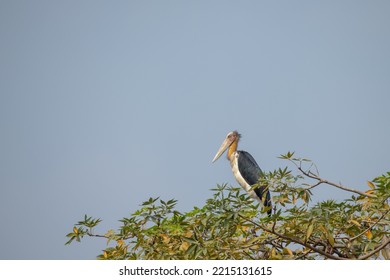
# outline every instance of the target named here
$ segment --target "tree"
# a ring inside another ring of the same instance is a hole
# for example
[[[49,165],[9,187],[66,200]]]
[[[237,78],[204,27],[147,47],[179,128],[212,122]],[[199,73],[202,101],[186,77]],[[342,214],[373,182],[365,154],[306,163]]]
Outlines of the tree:
[[[389,236],[390,212],[389,202],[390,192],[390,171],[368,182],[368,190],[363,192],[320,178],[316,167],[310,160],[294,157],[294,153],[288,153],[279,157],[291,163],[295,174],[288,167],[266,173],[258,183],[269,188],[273,195],[274,212],[269,218],[265,213],[267,210],[254,203],[249,196],[238,188],[220,185],[213,189],[213,196],[203,205],[183,214],[175,209],[176,199],[165,201],[158,198],[151,198],[143,203],[140,209],[129,216],[120,220],[122,224],[118,230],[110,230],[103,234],[94,234],[94,229],[102,221],[85,215],[84,219],[75,224],[72,232],[67,235],[69,244],[75,240],[80,242],[83,237],[106,238],[109,244],[97,258],[102,259],[371,259],[390,258],[390,240]],[[311,205],[312,190],[321,186],[334,187],[347,192],[351,197],[340,202],[333,200],[324,201]]]

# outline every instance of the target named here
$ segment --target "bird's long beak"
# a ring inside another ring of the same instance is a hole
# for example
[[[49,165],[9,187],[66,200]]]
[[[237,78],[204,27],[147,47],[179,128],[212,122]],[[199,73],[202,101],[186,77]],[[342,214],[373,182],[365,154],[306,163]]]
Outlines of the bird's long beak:
[[[231,143],[228,138],[226,138],[220,147],[214,158],[213,158],[212,162],[215,162],[226,150],[230,145]]]

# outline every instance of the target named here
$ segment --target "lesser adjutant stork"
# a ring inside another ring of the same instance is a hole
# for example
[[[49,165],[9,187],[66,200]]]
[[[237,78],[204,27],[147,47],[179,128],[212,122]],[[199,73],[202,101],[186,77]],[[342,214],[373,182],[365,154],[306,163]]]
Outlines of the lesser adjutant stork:
[[[255,160],[248,152],[244,151],[237,151],[237,146],[241,135],[236,131],[231,131],[226,137],[215,156],[212,162],[215,162],[228,148],[227,157],[230,162],[233,173],[238,183],[248,192],[251,197],[260,202],[268,209],[267,212],[270,216],[272,212],[272,206],[270,194],[269,190],[266,187],[262,186],[253,187],[263,175],[262,171],[258,165]]]

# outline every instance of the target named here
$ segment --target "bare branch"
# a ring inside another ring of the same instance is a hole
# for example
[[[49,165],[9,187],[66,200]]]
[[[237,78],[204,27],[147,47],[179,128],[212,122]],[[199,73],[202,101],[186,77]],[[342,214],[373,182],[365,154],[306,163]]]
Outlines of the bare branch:
[[[299,165],[298,165],[293,161],[292,161],[299,171],[304,175],[312,179],[314,179],[318,181],[318,183],[308,188],[309,189],[310,189],[324,183],[346,191],[355,193],[363,196],[372,198],[376,196],[374,195],[370,194],[346,187],[340,184],[334,183],[330,181],[324,179],[320,177],[314,173],[310,171],[306,171]]]
[[[323,183],[322,181],[318,181],[316,184],[309,186],[311,187],[306,188],[306,190],[309,190],[314,188],[318,186]]]
[[[86,233],[86,234],[91,237],[95,237],[104,238],[108,239],[109,237],[104,235],[94,234],[93,234],[89,232]]]

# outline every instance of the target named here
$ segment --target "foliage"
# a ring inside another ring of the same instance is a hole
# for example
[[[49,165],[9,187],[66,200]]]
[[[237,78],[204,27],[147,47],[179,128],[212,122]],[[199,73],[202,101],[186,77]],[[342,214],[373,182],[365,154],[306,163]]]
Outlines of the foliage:
[[[307,159],[295,158],[293,153],[289,152],[279,158],[289,161],[296,170],[297,175],[287,168],[265,173],[259,184],[268,186],[273,195],[274,212],[270,217],[265,214],[266,210],[253,201],[239,188],[220,185],[213,189],[212,198],[208,199],[203,207],[196,207],[185,214],[175,210],[176,200],[165,201],[158,198],[151,198],[143,203],[140,208],[128,217],[120,220],[122,224],[118,230],[110,230],[104,235],[94,234],[93,229],[102,221],[86,216],[73,227],[73,231],[67,235],[69,239],[66,245],[87,236],[107,239],[107,246],[97,259],[368,259],[389,258],[390,237],[389,239],[390,209],[388,202],[390,195],[390,172],[376,178],[368,183],[368,191],[362,192],[328,181],[320,177],[314,164]],[[322,185],[339,188],[351,194],[349,198],[340,202],[333,200],[324,201],[311,205],[312,190]]]

